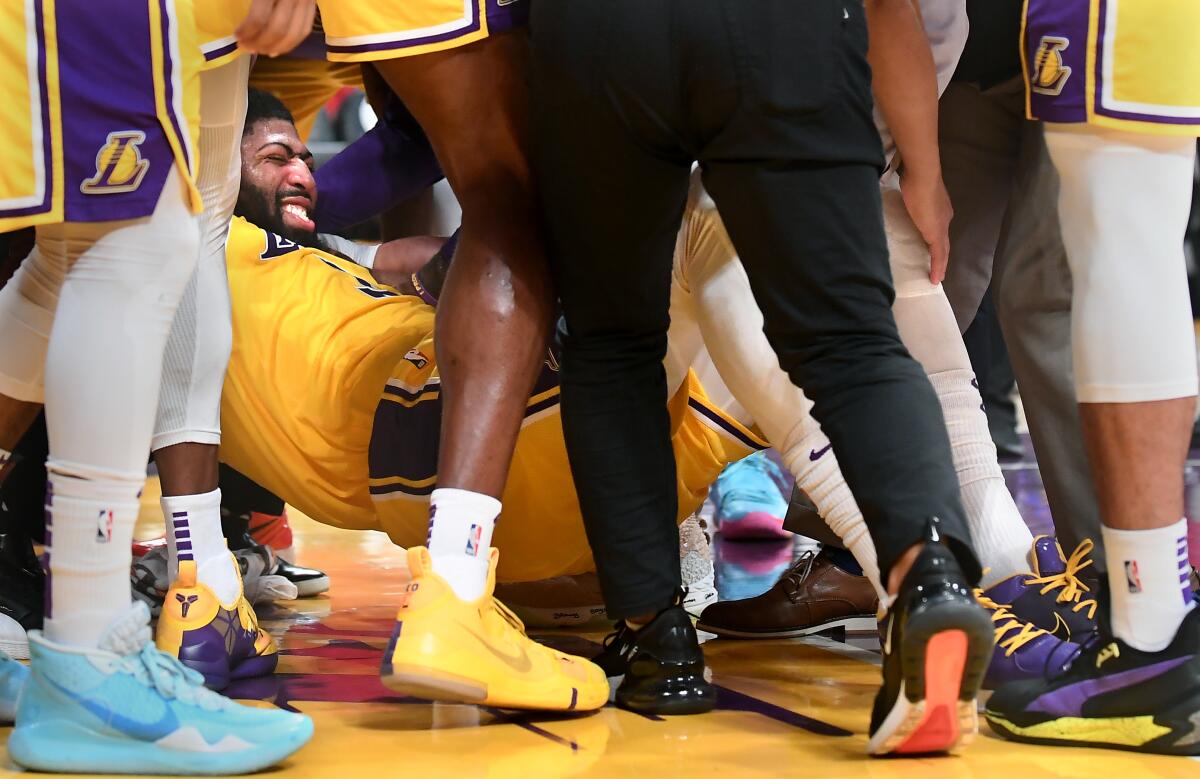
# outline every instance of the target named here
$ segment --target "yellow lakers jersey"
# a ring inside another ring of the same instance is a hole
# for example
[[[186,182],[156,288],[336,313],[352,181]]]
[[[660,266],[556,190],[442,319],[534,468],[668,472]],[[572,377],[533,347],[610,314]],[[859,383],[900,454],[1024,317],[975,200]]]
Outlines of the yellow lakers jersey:
[[[378,526],[367,486],[367,457],[376,405],[394,366],[408,350],[433,330],[434,310],[374,281],[366,270],[338,256],[295,244],[235,217],[231,225],[226,252],[231,295],[234,344],[222,395],[222,459],[315,518],[343,527],[364,529]]]
[[[342,258],[289,242],[235,218],[226,249],[232,302],[234,343],[222,401],[222,459],[318,521],[344,528],[383,530],[400,546],[422,545],[427,534],[428,496],[435,486],[441,416],[440,382],[434,348],[434,310],[418,299],[376,283],[365,270]],[[503,551],[498,575],[502,581],[527,581],[594,570],[568,463],[558,410],[557,362],[550,354],[529,402],[502,500],[504,508],[492,542]],[[693,373],[670,401],[672,438],[677,459],[680,519],[699,507],[710,485],[724,466],[767,444],[709,402]]]

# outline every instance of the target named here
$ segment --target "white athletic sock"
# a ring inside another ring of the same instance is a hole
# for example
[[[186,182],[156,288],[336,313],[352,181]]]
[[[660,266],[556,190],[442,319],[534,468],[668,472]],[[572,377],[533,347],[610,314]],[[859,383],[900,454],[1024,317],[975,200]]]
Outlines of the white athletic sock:
[[[816,423],[810,418],[810,429],[803,437],[784,452],[783,457],[789,469],[797,479],[797,486],[807,494],[830,529],[840,538],[862,568],[864,573],[882,599],[886,599],[886,591],[881,582],[874,543],[856,502],[843,477],[829,441]]]
[[[1144,530],[1125,530],[1102,527],[1111,593],[1111,622],[1114,635],[1139,650],[1149,652],[1159,652],[1171,643],[1183,619],[1195,605],[1188,582],[1189,567],[1186,518],[1166,527]]]
[[[138,515],[141,484],[119,479],[86,479],[62,475],[50,469],[48,480],[46,542],[49,564],[48,599],[46,608],[45,635],[52,642],[75,646],[96,647],[112,622],[124,615],[131,604],[130,566],[133,529]]]
[[[167,526],[168,558],[168,576],[172,583],[177,578],[179,561],[184,560],[195,560],[198,581],[209,587],[224,605],[233,605],[241,592],[240,581],[222,531],[220,516],[221,494],[218,489],[207,493],[179,496],[162,496],[161,504]]]
[[[985,588],[1013,575],[1029,571],[1028,555],[1033,541],[1032,534],[1023,520],[1004,481],[974,373],[969,370],[960,369],[933,373],[928,376],[942,407],[967,520],[976,552],[986,572],[980,584]]]
[[[476,600],[484,594],[487,580],[491,540],[496,520],[501,510],[500,500],[483,494],[454,488],[438,488],[432,492],[427,544],[432,560],[433,570],[447,581],[459,598],[468,601]]]
[[[4,467],[10,460],[12,456],[11,452],[5,450],[0,447],[0,469],[1,471]]]

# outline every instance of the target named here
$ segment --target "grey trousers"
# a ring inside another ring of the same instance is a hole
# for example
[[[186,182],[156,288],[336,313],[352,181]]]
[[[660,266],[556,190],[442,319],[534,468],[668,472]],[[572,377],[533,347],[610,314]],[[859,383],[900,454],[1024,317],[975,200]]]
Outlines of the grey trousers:
[[[990,283],[1024,407],[1056,531],[1068,554],[1084,538],[1096,541],[1095,570],[1104,571],[1103,551],[1100,542],[1100,514],[1082,438],[1073,381],[1070,329],[1072,284],[1057,219],[1058,179],[1047,153],[1041,126],[1024,118],[1024,92],[1020,77],[986,90],[961,82],[952,82],[941,99],[939,126],[943,174],[956,213],[950,227],[951,253],[945,289],[962,331],[970,324]]]

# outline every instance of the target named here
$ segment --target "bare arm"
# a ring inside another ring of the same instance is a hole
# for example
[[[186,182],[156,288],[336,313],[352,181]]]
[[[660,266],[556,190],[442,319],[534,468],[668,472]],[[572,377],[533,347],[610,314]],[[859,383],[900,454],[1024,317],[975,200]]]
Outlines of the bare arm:
[[[931,281],[938,284],[944,278],[949,250],[948,226],[953,213],[942,179],[938,144],[937,75],[932,54],[915,0],[865,0],[870,41],[868,56],[873,72],[873,91],[883,117],[896,142],[900,167],[901,190],[907,209],[931,252]]]
[[[399,288],[400,283],[408,284],[411,276],[423,270],[437,254],[447,239],[433,236],[414,236],[390,241],[379,246],[371,270],[372,276],[383,282]],[[436,291],[440,292],[440,282]]]

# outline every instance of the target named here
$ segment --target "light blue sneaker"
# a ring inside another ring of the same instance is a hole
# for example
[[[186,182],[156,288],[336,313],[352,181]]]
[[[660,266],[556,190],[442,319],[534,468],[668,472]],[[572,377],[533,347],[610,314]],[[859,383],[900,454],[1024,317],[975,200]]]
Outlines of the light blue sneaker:
[[[782,528],[789,503],[781,491],[779,482],[788,480],[780,468],[762,450],[726,467],[717,479],[718,502],[716,513],[719,533],[727,540],[790,538],[792,534]]]
[[[314,727],[309,717],[280,710],[246,707],[204,688],[202,676],[155,648],[149,625],[149,610],[139,601],[108,632],[97,650],[55,645],[39,631],[30,631],[31,674],[18,704],[15,728],[8,742],[8,753],[16,763],[30,769],[53,772],[133,774],[241,774],[265,769],[295,752],[310,739]]]
[[[20,694],[30,673],[28,668],[0,651],[0,724],[8,724],[14,721]]]

